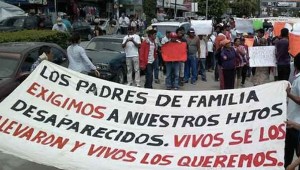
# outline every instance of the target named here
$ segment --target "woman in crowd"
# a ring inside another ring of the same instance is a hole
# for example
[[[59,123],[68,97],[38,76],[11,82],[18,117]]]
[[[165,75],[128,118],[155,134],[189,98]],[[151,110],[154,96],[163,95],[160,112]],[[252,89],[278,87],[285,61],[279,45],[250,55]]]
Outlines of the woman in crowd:
[[[85,50],[78,44],[82,41],[81,40],[79,33],[76,33],[72,34],[70,41],[72,43],[67,49],[67,54],[69,62],[69,64],[68,68],[75,71],[85,74],[93,74],[97,77],[101,76],[100,75],[100,74],[96,69],[96,68],[92,62],[90,60],[86,54]]]
[[[226,39],[220,42],[223,47],[220,57],[221,63],[224,79],[224,89],[234,89],[235,79],[236,69],[235,64],[237,56],[235,49],[231,46],[231,44],[230,40]]]
[[[240,87],[244,87],[246,76],[247,71],[248,67],[247,66],[248,62],[247,57],[247,52],[245,47],[242,43],[240,38],[235,38],[234,41],[234,48],[237,54],[236,63],[237,82],[237,87],[242,86]]]

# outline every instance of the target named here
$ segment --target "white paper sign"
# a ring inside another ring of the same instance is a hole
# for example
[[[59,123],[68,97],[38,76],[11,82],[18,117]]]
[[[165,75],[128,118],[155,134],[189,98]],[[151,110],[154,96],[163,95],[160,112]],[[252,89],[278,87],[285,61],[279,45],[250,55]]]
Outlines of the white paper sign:
[[[195,34],[198,35],[208,35],[212,33],[212,20],[191,20],[191,27],[195,29]]]
[[[272,67],[276,66],[275,48],[275,46],[259,46],[255,47],[250,47],[249,50],[249,55],[250,59],[249,61],[250,63],[250,67]]]
[[[69,170],[89,170],[93,169],[104,170],[193,170],[204,169],[217,170],[221,169],[232,170],[283,170],[286,111],[286,92],[287,82],[281,81],[243,89],[216,91],[173,91],[145,89],[122,85],[87,76],[67,69],[48,62],[44,60],[27,79],[9,96],[0,105],[0,150],[28,160]]]
[[[252,33],[254,32],[253,27],[253,20],[249,19],[235,18],[236,29],[237,33]]]

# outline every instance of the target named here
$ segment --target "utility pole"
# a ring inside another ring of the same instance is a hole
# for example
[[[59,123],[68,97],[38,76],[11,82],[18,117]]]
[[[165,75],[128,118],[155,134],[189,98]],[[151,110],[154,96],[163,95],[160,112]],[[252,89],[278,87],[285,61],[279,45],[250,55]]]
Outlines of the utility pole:
[[[177,14],[177,0],[175,0],[175,4],[174,13],[174,18],[176,18]]]
[[[208,0],[206,0],[206,21],[208,18]]]
[[[162,8],[164,9],[165,8],[164,3],[165,5],[165,0],[163,0],[162,3]]]

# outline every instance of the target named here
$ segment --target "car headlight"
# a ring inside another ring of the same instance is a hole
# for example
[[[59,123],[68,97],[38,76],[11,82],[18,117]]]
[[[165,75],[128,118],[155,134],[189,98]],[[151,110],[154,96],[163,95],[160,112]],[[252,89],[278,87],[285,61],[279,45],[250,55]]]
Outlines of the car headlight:
[[[99,63],[96,64],[97,70],[101,70],[108,71],[110,67],[109,64]]]

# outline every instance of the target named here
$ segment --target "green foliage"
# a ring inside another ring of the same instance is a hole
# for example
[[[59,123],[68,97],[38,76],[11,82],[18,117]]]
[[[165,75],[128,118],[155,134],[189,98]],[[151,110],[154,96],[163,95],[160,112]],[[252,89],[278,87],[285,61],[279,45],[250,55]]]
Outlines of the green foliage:
[[[225,13],[226,13],[228,6],[228,1],[226,0],[208,0],[208,17],[211,18],[209,17],[221,18],[221,16]],[[198,9],[198,15],[203,16],[207,15],[206,14],[206,0],[197,0],[199,8]]]
[[[144,0],[143,2],[143,6],[144,12],[146,15],[146,20],[148,24],[151,24],[151,19],[156,18],[156,4],[157,6],[156,0]]]
[[[67,45],[68,38],[69,40],[70,35],[66,33],[49,30],[23,30],[25,31],[9,32],[0,32],[0,43],[9,42],[48,42],[55,43],[59,45],[63,48],[66,49],[68,44]]]
[[[257,9],[257,5],[258,7],[257,1],[252,1],[244,0],[246,1],[242,1],[236,2],[232,4],[231,5],[232,10],[232,14],[237,16],[238,17],[242,17],[243,15],[248,16],[255,16],[256,12],[258,12]]]

